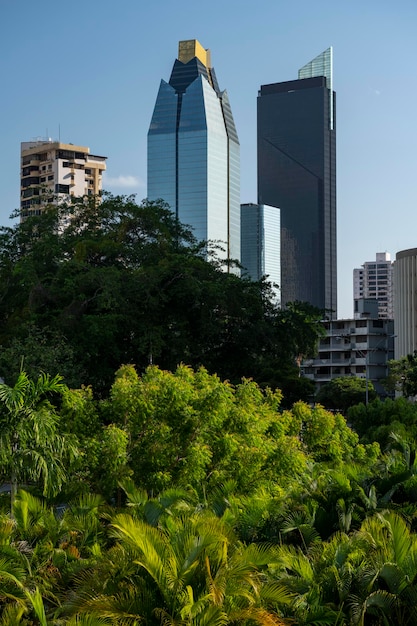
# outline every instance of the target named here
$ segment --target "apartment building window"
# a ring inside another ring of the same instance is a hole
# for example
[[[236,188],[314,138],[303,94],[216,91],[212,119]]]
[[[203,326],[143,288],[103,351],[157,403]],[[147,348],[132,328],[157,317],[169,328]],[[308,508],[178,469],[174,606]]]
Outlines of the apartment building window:
[[[357,343],[365,343],[367,340],[367,335],[357,335],[355,338]]]
[[[22,187],[27,187],[33,185],[38,185],[39,183],[39,177],[30,177],[22,179],[21,184]]]
[[[38,172],[39,170],[38,166],[31,166],[27,167],[24,167],[22,170],[22,176],[27,176],[31,174],[33,172]]]
[[[31,155],[22,158],[22,166],[27,165],[32,161],[33,161],[39,160],[39,155]]]
[[[69,194],[69,185],[61,184],[56,184],[55,187],[55,193],[64,193]]]
[[[35,195],[39,195],[39,189],[33,188],[27,188],[23,190],[22,189],[21,195],[23,198],[30,197]]]

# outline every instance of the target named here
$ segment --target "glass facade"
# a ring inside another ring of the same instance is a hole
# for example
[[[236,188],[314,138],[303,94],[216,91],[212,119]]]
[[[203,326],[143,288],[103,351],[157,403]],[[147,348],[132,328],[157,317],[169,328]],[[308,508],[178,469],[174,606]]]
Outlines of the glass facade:
[[[174,208],[176,204],[176,118],[177,96],[174,90],[165,81],[161,81],[158,95],[150,127],[148,139],[148,197],[154,199],[161,198]]]
[[[210,54],[204,55],[194,40],[190,49],[199,51],[199,57],[195,56],[186,62],[176,59],[169,83],[162,81],[157,98],[148,134],[148,197],[152,200],[161,198],[166,201],[182,223],[191,226],[198,240],[215,240],[224,250],[223,257],[240,260],[240,147],[227,94],[219,90],[214,69],[205,65],[203,61],[210,58]],[[181,45],[188,42],[180,42],[180,56],[185,55]]]
[[[261,86],[258,99],[258,203],[281,208],[281,293],[282,303],[298,300],[308,302],[324,310],[329,317],[337,317],[336,210],[336,171],[335,96],[333,90],[329,89],[326,75],[314,75],[292,81]],[[316,71],[325,71],[316,65],[308,69],[311,75]],[[306,73],[309,64],[299,72]]]
[[[241,204],[241,252],[242,274],[256,281],[265,276],[274,285],[273,290],[277,301],[280,301],[281,270],[280,263],[280,210],[275,207],[253,204]]]
[[[333,50],[332,46],[309,62],[298,71],[298,79],[310,78],[320,76],[324,76],[326,79],[326,84],[329,91],[330,110],[329,121],[330,129],[334,129],[333,100]]]

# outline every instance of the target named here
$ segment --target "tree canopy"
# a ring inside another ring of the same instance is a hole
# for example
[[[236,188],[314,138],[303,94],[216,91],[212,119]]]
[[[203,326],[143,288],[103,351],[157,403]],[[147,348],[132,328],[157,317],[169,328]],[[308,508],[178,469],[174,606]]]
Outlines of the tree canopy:
[[[20,476],[28,483],[13,498],[11,519],[4,493],[0,498],[0,624],[81,624],[191,624],[306,624],[351,625],[414,624],[415,616],[417,546],[416,533],[417,456],[414,442],[397,434],[389,450],[382,452],[376,443],[364,445],[342,415],[298,401],[291,409],[283,409],[281,392],[264,389],[249,379],[234,385],[200,367],[196,370],[182,364],[171,373],[152,364],[141,376],[132,365],[121,366],[106,397],[98,400],[91,388],[69,389],[59,380],[45,376],[32,382],[23,371],[14,387],[0,386],[5,454],[0,460],[9,475],[12,462],[43,453],[54,489],[48,489],[43,475],[28,470]],[[62,443],[66,449],[70,442],[77,454],[66,457],[63,471]],[[15,460],[7,438],[18,446]],[[377,412],[377,401],[361,408]],[[412,417],[399,406],[406,420]]]
[[[223,270],[210,243],[197,243],[188,229],[177,221],[165,204],[145,201],[139,204],[132,198],[105,195],[101,203],[95,198],[79,199],[69,206],[51,207],[41,215],[14,226],[0,229],[0,374],[11,384],[23,366],[36,377],[40,370],[62,374],[70,385],[92,384],[96,393],[105,393],[109,388],[115,371],[124,363],[134,363],[141,371],[151,362],[171,371],[181,362],[196,367],[201,365],[236,383],[243,377],[251,377],[263,384],[275,387],[297,386],[301,389],[297,367],[300,356],[314,352],[320,331],[321,312],[303,303],[294,303],[283,312],[275,305],[268,281],[253,282]],[[60,228],[60,220],[70,212],[71,218],[68,228]]]
[[[50,209],[40,217],[0,232],[0,373],[7,381],[0,384],[0,478],[13,486],[11,510],[9,493],[0,490],[0,626],[46,624],[77,626],[186,624],[192,626],[239,624],[358,626],[407,625],[416,624],[417,574],[417,462],[415,409],[405,399],[356,405],[348,410],[349,425],[341,413],[300,401],[299,360],[315,349],[321,313],[304,303],[293,303],[281,312],[274,304],[266,281],[254,283],[222,271],[216,259],[160,204],[136,204],[133,199],[107,197],[100,207],[95,201]],[[346,395],[332,396],[338,408],[345,408],[366,391],[348,388]],[[61,211],[75,212],[68,230],[58,229]],[[73,388],[64,385],[58,372],[64,373]],[[282,397],[280,385],[295,395]]]
[[[377,397],[372,382],[363,378],[355,377],[339,377],[332,380],[322,386],[316,396],[316,401],[324,405],[326,408],[341,411],[345,416],[349,407],[366,401],[366,394],[367,390],[370,401]]]
[[[47,397],[53,394],[61,394],[64,389],[61,379],[58,375],[51,379],[48,375],[40,375],[36,381],[31,380],[23,370],[19,375],[13,387],[0,383],[0,480],[10,482],[12,502],[19,484],[28,480],[41,480],[44,494],[58,493],[64,481],[65,475],[64,465],[71,457],[71,453],[75,451],[69,438],[65,439],[59,428],[59,415]]]
[[[417,396],[417,350],[415,352],[399,359],[389,361],[389,374],[385,382],[385,386],[388,390],[399,392],[408,398]]]

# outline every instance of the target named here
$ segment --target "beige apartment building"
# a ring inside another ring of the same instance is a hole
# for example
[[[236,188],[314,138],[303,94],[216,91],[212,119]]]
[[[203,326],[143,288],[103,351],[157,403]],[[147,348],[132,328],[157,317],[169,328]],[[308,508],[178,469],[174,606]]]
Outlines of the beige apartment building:
[[[39,139],[21,143],[21,173],[20,196],[20,209],[21,221],[32,215],[39,215],[48,204],[57,204],[64,201],[70,201],[72,197],[81,197],[85,195],[97,195],[101,193],[102,187],[102,175],[106,168],[106,157],[102,156],[92,155],[88,147],[78,146],[48,139]]]

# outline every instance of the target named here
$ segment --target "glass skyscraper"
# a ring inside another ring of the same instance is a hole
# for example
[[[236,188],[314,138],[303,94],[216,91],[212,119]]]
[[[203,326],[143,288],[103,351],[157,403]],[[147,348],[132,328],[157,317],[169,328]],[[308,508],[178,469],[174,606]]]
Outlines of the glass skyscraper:
[[[258,99],[258,203],[280,208],[281,212],[281,299],[283,304],[296,300],[305,301],[327,311],[327,315],[333,318],[337,316],[336,209],[336,126],[335,96],[332,83],[332,49],[329,48],[298,71],[298,80],[261,86]]]
[[[174,65],[169,82],[162,80],[160,86],[148,134],[148,196],[150,200],[164,199],[182,223],[191,226],[198,240],[209,240],[219,242],[225,250],[224,257],[240,260],[240,146],[226,90],[220,91],[210,57],[210,51],[203,48],[197,40],[179,41],[179,53]]]
[[[277,304],[280,300],[280,286],[281,282],[280,261],[280,212],[278,208],[249,203],[241,205],[241,253],[242,275],[257,281],[266,276],[273,287],[273,291]]]

